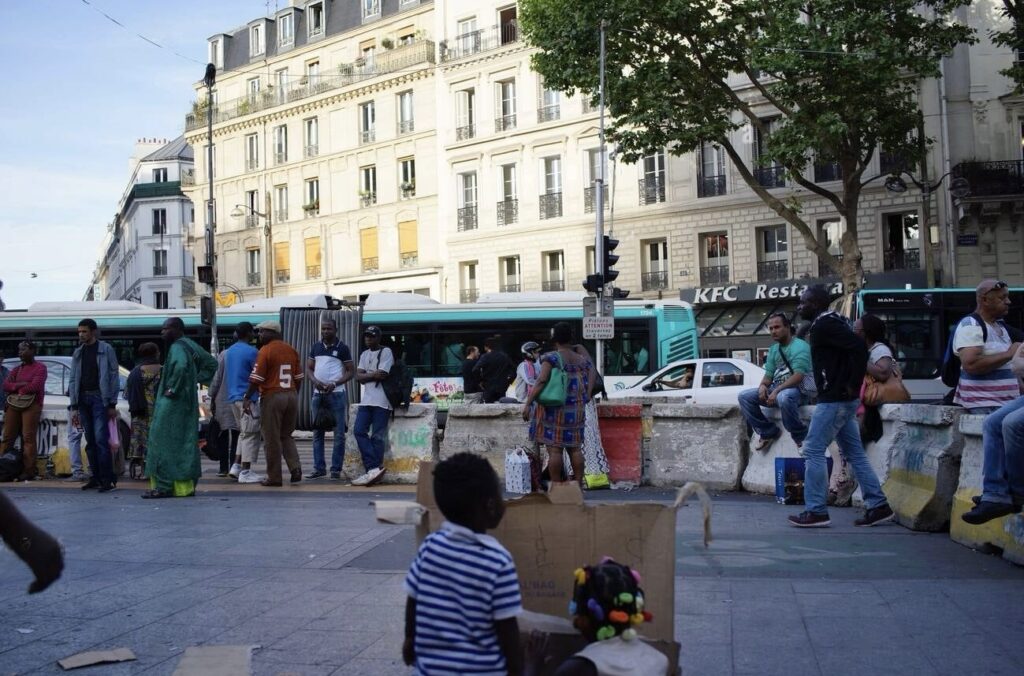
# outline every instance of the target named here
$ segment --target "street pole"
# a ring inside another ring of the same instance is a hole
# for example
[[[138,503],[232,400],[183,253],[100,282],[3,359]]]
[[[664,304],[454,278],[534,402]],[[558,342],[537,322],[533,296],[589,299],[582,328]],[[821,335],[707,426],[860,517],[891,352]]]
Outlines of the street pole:
[[[265,227],[264,231],[265,237],[265,244],[267,252],[266,258],[267,262],[266,267],[266,297],[269,298],[273,297],[273,281],[272,277],[273,271],[272,264],[273,258],[271,238],[272,228],[271,197],[270,191],[268,189],[265,193]]]
[[[927,284],[927,288],[935,288],[936,284],[933,255],[930,237],[930,212],[932,188],[928,175],[927,150],[926,140],[924,136],[924,121],[922,115],[919,121],[918,137],[921,157],[921,170],[922,226],[921,241],[922,241]],[[938,188],[942,180],[934,187]]]
[[[599,157],[597,177],[595,181],[596,187],[595,252],[595,273],[603,275],[604,257],[604,215],[605,151],[605,22],[603,18],[600,25],[599,92]],[[603,376],[605,370],[604,363],[604,339],[595,339],[595,357],[597,372]],[[603,317],[603,309],[602,304],[604,287],[602,278],[602,286],[598,287],[596,310],[596,317]]]
[[[213,126],[213,104],[212,91],[215,80],[216,67],[210,62],[206,68],[204,82],[207,88],[207,130],[208,134],[207,151],[208,200],[205,238],[206,242],[206,252],[205,261],[211,272],[211,281],[209,285],[211,302],[210,323],[211,337],[210,352],[213,356],[217,356],[219,347],[217,338],[216,297],[216,269],[214,263],[214,243],[215,221],[212,132]]]

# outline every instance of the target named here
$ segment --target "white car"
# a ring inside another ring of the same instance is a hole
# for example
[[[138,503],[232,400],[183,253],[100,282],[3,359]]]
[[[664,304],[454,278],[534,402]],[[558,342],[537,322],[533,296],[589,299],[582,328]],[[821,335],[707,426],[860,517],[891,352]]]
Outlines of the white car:
[[[710,358],[674,362],[640,381],[633,386],[609,393],[609,399],[652,396],[676,398],[685,403],[736,405],[739,392],[748,388],[756,388],[765,375],[764,369],[750,362],[729,358]],[[687,373],[692,375],[691,379],[682,378]]]

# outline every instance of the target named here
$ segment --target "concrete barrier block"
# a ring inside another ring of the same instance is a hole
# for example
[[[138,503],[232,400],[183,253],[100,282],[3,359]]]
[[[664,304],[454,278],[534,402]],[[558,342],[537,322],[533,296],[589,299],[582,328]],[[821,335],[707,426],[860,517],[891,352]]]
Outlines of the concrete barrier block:
[[[679,486],[688,481],[698,481],[710,489],[723,490],[735,490],[739,488],[747,460],[747,438],[745,422],[737,407],[681,404],[656,404],[651,407],[651,434],[648,448],[650,463],[647,477],[650,483],[657,486]]]
[[[404,484],[416,484],[420,462],[437,460],[437,427],[436,406],[432,404],[410,404],[408,410],[396,410],[389,423],[384,462],[387,470],[381,483]],[[358,407],[354,404],[350,409],[349,422],[349,432],[346,436],[346,450],[344,468],[349,477],[359,476],[365,471],[355,439],[352,432]],[[330,438],[325,452],[329,455]]]
[[[467,451],[482,455],[488,459],[503,480],[505,451],[516,446],[532,446],[529,436],[529,425],[521,418],[522,404],[490,404],[468,404],[454,405],[449,408],[443,439],[440,445],[439,457],[443,459],[457,453]]]
[[[959,482],[963,438],[957,426],[963,408],[916,404],[901,404],[899,413],[900,422],[893,436],[888,476],[883,489],[899,523],[914,530],[931,531],[943,531],[949,526],[953,497]]]
[[[880,414],[882,419],[883,433],[881,438],[876,442],[869,443],[865,447],[867,458],[878,478],[880,485],[884,485],[888,478],[889,467],[892,453],[893,442],[900,424],[901,404],[888,404],[881,407]],[[863,507],[863,496],[859,485],[852,498],[853,506]],[[838,463],[838,450],[835,457]]]
[[[630,482],[638,484],[643,481],[643,447],[644,431],[643,412],[644,406],[640,403],[630,403],[637,400],[624,400],[620,399],[598,404],[598,416],[602,442],[609,465],[609,477],[612,482]]]
[[[764,409],[768,418],[775,421],[783,433],[766,451],[758,451],[754,449],[756,436],[746,438],[745,443],[747,458],[741,481],[742,488],[750,492],[771,495],[775,495],[775,459],[802,457],[788,432],[782,427],[780,412],[776,409]],[[800,409],[801,418],[808,421],[814,410],[813,406],[805,406]],[[744,433],[746,433],[746,424],[741,414],[741,420],[744,425]]]
[[[979,526],[967,524],[961,519],[961,515],[973,507],[972,496],[981,495],[983,458],[982,443],[982,427],[985,416],[977,415],[962,415],[959,422],[959,430],[963,436],[964,445],[961,457],[959,482],[952,504],[950,526],[950,539],[966,546],[983,551],[1000,554],[1004,558],[1019,565],[1024,565],[1024,514],[1010,515]]]

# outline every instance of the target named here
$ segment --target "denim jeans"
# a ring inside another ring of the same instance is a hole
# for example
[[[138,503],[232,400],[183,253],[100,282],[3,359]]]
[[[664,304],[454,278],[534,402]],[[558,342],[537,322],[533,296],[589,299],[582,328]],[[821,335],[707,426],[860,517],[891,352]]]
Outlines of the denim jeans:
[[[100,394],[96,393],[83,393],[79,400],[79,415],[87,444],[86,452],[89,462],[93,479],[104,486],[116,483],[113,468],[113,461],[109,441],[109,434],[108,429],[109,419],[108,410],[104,403]]]
[[[336,421],[334,433],[331,468],[330,472],[340,472],[343,464],[347,426],[347,392],[343,389],[337,389],[329,393],[317,393],[313,394],[311,410],[314,421],[321,407],[328,406],[333,413]],[[325,441],[325,430],[314,430],[313,439],[313,458],[314,470],[320,472],[326,471],[326,467],[324,451]]]
[[[81,454],[81,442],[84,432],[81,428],[68,423],[68,438],[72,475],[83,473],[83,468]]]
[[[998,503],[1011,503],[1013,497],[1024,498],[1024,397],[1020,397],[1006,404],[987,416],[983,424],[983,500]]]
[[[856,416],[859,400],[842,402],[817,403],[809,425],[809,430],[802,449],[805,460],[805,484],[804,489],[806,509],[812,513],[827,514],[827,492],[828,486],[827,449],[831,442],[835,440],[861,488],[865,505],[869,510],[886,504],[887,500],[881,489],[878,479],[868,460],[861,441]]]
[[[383,467],[383,463],[388,424],[391,414],[390,410],[382,407],[372,406],[358,406],[353,432],[362,458],[365,471]]]
[[[788,388],[778,393],[775,406],[780,410],[783,426],[790,434],[795,443],[802,444],[808,433],[808,427],[799,416],[799,408],[804,402],[801,393],[798,388]],[[762,410],[762,406],[772,408],[761,403],[758,394],[758,389],[754,388],[742,391],[738,396],[738,404],[746,420],[762,439],[774,439],[780,436],[780,431],[775,422],[768,419]]]

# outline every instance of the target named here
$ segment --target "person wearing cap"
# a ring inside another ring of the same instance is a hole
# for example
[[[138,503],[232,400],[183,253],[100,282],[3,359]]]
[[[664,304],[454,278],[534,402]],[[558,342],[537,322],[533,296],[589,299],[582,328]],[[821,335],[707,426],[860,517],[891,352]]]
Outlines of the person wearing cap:
[[[252,396],[258,389],[260,396],[260,419],[266,458],[267,476],[259,483],[266,487],[279,487],[283,485],[282,470],[282,454],[290,472],[290,483],[295,484],[302,480],[301,464],[295,442],[292,437],[296,425],[298,410],[298,390],[304,374],[298,353],[293,347],[283,341],[280,322],[268,320],[257,325],[260,346],[243,401],[243,414],[252,415],[253,407]]]
[[[528,341],[521,346],[522,360],[516,370],[515,393],[516,399],[520,402],[525,401],[526,397],[536,382],[540,369],[537,363],[537,356],[540,348],[539,344],[533,341]]]
[[[335,421],[330,479],[340,480],[344,455],[347,426],[348,401],[345,385],[355,375],[350,348],[337,337],[337,322],[326,316],[320,323],[321,339],[311,347],[307,360],[307,371],[314,389],[312,397],[312,415],[315,421],[319,411],[325,408],[332,411]],[[308,479],[317,479],[327,476],[325,454],[325,429],[315,429],[313,435],[313,472],[305,477]]]
[[[385,442],[392,408],[382,385],[394,364],[394,357],[390,348],[381,345],[382,331],[378,326],[367,326],[363,333],[366,348],[360,355],[355,378],[361,385],[361,399],[357,412],[353,432],[364,466],[364,474],[352,481],[354,486],[370,486],[380,481],[385,471],[384,464]]]
[[[163,322],[161,334],[168,353],[162,369],[157,397],[152,411],[144,473],[149,477],[151,489],[141,496],[148,499],[192,496],[201,474],[200,458],[198,451],[198,430],[199,406],[196,390],[198,383],[209,384],[217,369],[217,360],[193,341],[183,335],[185,328],[181,317],[171,317]]]

